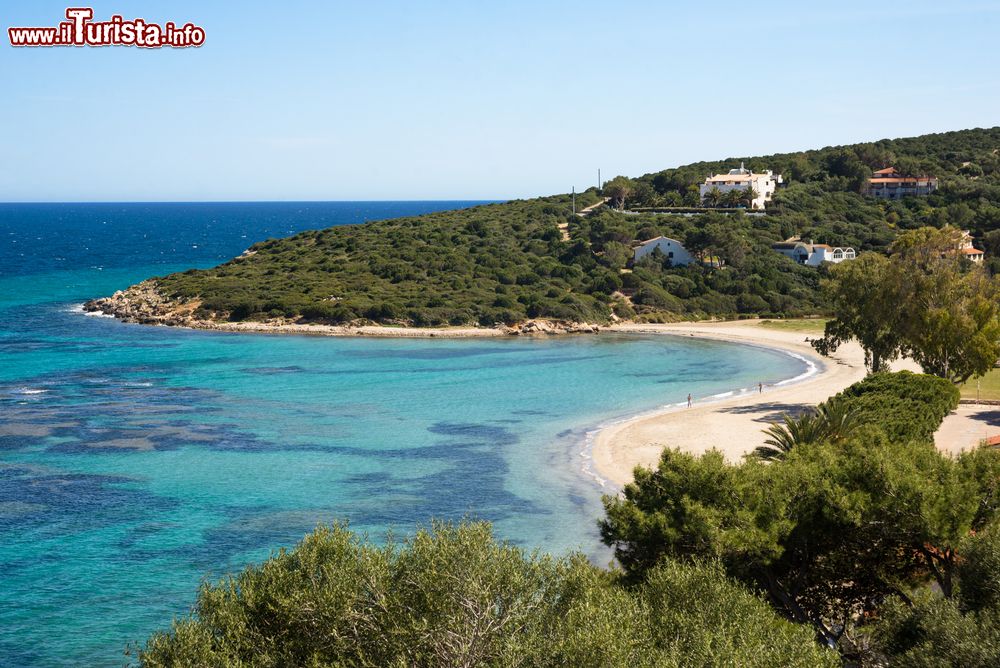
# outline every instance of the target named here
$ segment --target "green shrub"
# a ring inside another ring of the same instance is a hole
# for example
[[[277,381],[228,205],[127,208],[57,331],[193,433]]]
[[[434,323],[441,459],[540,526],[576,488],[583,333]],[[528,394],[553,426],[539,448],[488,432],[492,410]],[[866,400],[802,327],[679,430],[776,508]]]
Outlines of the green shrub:
[[[945,417],[959,405],[959,390],[948,380],[933,376],[902,371],[893,373],[887,372],[873,374],[849,387],[834,398],[845,402],[851,408],[860,412],[859,419],[863,422],[869,422],[881,428],[891,440],[902,442],[912,440],[933,441],[933,436]]]

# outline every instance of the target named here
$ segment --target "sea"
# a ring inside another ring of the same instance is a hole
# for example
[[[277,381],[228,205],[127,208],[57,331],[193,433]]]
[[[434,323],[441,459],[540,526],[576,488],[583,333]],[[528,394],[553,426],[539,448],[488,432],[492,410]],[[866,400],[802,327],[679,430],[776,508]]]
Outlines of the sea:
[[[559,554],[580,551],[602,566],[613,558],[597,534],[602,494],[615,493],[589,465],[588,437],[597,427],[658,407],[795,377],[806,371],[806,362],[773,350],[679,337],[614,335],[488,339],[378,339],[223,333],[137,325],[82,313],[81,304],[152,276],[224,262],[255,242],[308,230],[470,206],[480,202],[412,202],[0,204],[0,667],[121,666],[129,661],[123,651],[190,612],[199,584],[237,571],[295,543],[319,524],[343,521],[376,542],[443,520],[483,519],[492,522],[498,536],[523,547]]]

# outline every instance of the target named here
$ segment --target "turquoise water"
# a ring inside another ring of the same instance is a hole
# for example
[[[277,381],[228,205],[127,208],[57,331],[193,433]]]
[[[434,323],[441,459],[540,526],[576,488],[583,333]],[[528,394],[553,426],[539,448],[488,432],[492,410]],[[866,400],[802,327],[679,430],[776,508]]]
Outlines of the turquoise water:
[[[140,205],[0,205],[0,584],[0,666],[121,665],[124,644],[141,639],[190,607],[200,578],[229,572],[294,542],[318,523],[347,518],[354,528],[380,538],[390,527],[401,533],[435,518],[477,517],[494,521],[499,534],[525,546],[560,552],[578,549],[606,562],[596,531],[602,488],[583,471],[582,443],[587,430],[606,421],[683,399],[795,376],[803,370],[803,362],[768,350],[664,337],[588,336],[533,340],[384,340],[225,334],[137,326],[80,313],[78,304],[151,275],[215,263],[238,253],[252,241],[302,230],[472,203],[399,203]]]

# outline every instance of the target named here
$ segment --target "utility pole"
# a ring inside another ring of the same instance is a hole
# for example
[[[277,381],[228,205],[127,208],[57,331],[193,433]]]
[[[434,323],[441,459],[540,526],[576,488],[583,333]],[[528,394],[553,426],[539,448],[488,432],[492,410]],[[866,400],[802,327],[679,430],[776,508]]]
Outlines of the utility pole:
[[[572,191],[572,206],[574,216],[576,214],[575,191],[575,186],[573,186]]]

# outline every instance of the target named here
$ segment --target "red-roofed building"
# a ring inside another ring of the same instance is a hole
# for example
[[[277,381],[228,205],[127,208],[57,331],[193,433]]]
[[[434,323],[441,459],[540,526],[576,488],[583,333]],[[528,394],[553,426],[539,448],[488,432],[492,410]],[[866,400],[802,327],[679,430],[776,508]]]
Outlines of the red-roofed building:
[[[971,261],[978,264],[983,262],[985,255],[984,251],[974,248],[971,233],[963,230],[961,239],[959,243],[958,252],[966,257]]]
[[[985,256],[984,251],[979,250],[974,248],[966,248],[959,251],[963,254],[971,261],[977,263],[983,262]]]
[[[905,176],[899,173],[892,166],[875,172],[869,182],[866,191],[868,195],[885,199],[896,199],[906,196],[918,196],[927,195],[935,191],[938,186],[938,178],[931,176]]]

